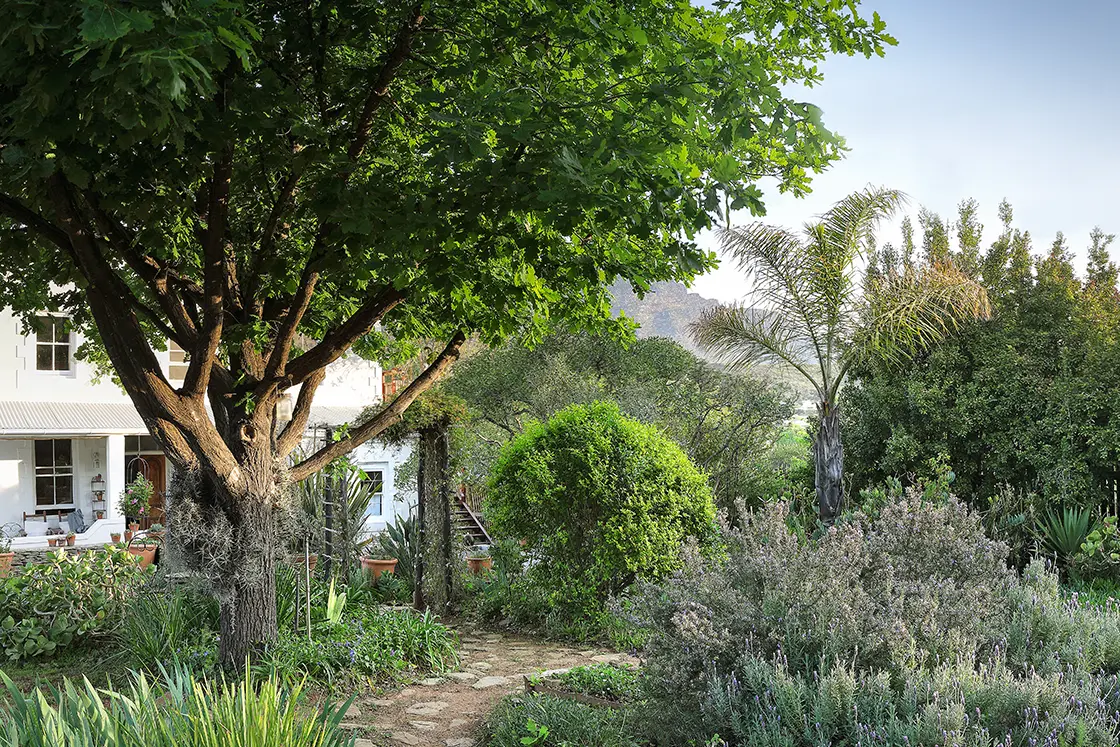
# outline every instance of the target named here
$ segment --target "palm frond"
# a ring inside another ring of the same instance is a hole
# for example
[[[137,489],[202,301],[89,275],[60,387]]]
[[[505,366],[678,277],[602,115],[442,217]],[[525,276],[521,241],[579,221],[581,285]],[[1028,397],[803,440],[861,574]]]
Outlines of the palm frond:
[[[717,306],[705,312],[690,326],[694,338],[701,347],[713,353],[733,367],[745,368],[757,363],[774,362],[788,365],[798,371],[820,392],[825,384],[813,374],[811,362],[805,358],[810,346],[797,328],[789,323],[789,318],[776,311],[751,308],[742,305]]]
[[[907,196],[902,191],[886,188],[869,186],[862,190],[848,195],[819,217],[818,223],[825,238],[824,248],[837,254],[829,258],[834,265],[848,265],[858,256],[865,254],[874,240],[875,232],[881,222],[890,218],[908,202]]]
[[[859,348],[863,356],[875,355],[891,360],[905,359],[939,341],[957,329],[964,320],[989,318],[992,311],[985,288],[953,265],[941,264],[921,267],[908,272],[884,276],[866,289],[864,318]]]

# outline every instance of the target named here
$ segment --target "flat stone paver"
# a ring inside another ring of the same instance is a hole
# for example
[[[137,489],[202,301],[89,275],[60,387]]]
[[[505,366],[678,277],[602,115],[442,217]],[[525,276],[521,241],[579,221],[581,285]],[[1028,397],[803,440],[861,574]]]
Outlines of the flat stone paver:
[[[362,731],[374,739],[358,742],[355,747],[387,747],[399,745],[410,747],[478,747],[479,726],[502,697],[523,690],[523,676],[558,672],[599,662],[637,662],[630,657],[601,649],[582,649],[515,634],[495,634],[468,626],[458,628],[461,643],[459,671],[425,678],[415,685],[360,701],[359,716],[347,719],[349,728]]]
[[[510,682],[509,678],[502,676],[489,676],[480,679],[472,685],[473,688],[478,689],[484,689],[508,684]]]

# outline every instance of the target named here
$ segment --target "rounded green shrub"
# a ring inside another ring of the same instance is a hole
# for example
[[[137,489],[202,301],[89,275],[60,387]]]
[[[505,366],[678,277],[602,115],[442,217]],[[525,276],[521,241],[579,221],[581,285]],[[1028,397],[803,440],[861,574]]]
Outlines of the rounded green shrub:
[[[638,579],[658,579],[679,566],[681,545],[691,536],[706,546],[715,536],[715,508],[707,480],[676,444],[655,428],[623,416],[615,403],[598,402],[567,407],[545,422],[532,422],[521,435],[505,446],[493,470],[485,511],[495,536],[519,541],[526,561],[525,592],[545,602],[544,608],[577,613],[601,611],[604,600]]]

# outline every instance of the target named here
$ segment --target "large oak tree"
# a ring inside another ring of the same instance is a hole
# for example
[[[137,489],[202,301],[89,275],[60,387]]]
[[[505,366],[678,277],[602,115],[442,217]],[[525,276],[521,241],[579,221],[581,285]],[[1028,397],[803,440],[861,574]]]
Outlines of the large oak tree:
[[[210,532],[192,532],[196,562],[204,562],[222,597],[222,660],[233,664],[276,634],[273,575],[285,481],[306,477],[386,427],[454,361],[466,336],[495,341],[514,333],[538,336],[555,324],[594,330],[611,329],[607,288],[619,276],[641,289],[658,280],[688,280],[715,261],[691,241],[727,208],[762,209],[757,181],[771,176],[784,190],[805,191],[810,173],[837,159],[843,146],[821,126],[818,109],[785,96],[783,84],[819,82],[816,63],[830,52],[872,55],[891,42],[879,18],[861,19],[852,0],[746,0],[698,9],[685,0],[422,0],[416,3],[379,0],[86,0],[43,2],[0,3],[0,303],[27,315],[44,308],[64,310],[97,342],[150,429],[186,479],[187,514]],[[421,375],[378,414],[294,466],[288,466],[327,366],[350,350],[378,356],[388,337],[444,340]],[[171,339],[189,352],[189,370],[178,388],[165,379],[154,351]],[[276,422],[277,402],[298,390],[288,425]]]

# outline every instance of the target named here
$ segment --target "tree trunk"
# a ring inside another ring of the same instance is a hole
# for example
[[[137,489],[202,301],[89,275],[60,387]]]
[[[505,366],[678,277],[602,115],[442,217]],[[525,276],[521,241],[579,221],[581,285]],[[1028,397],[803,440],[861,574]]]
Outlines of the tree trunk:
[[[219,658],[222,665],[232,669],[240,669],[266,645],[275,642],[277,635],[276,596],[276,576],[277,555],[282,542],[278,535],[273,506],[273,490],[266,495],[246,497],[239,501],[238,514],[240,521],[235,524],[231,562],[234,577],[220,595],[220,641]]]
[[[825,402],[817,405],[820,418],[820,425],[813,442],[813,454],[815,470],[815,483],[820,519],[827,524],[832,524],[842,509],[844,501],[843,476],[843,448],[841,438],[841,428],[839,406]]]

